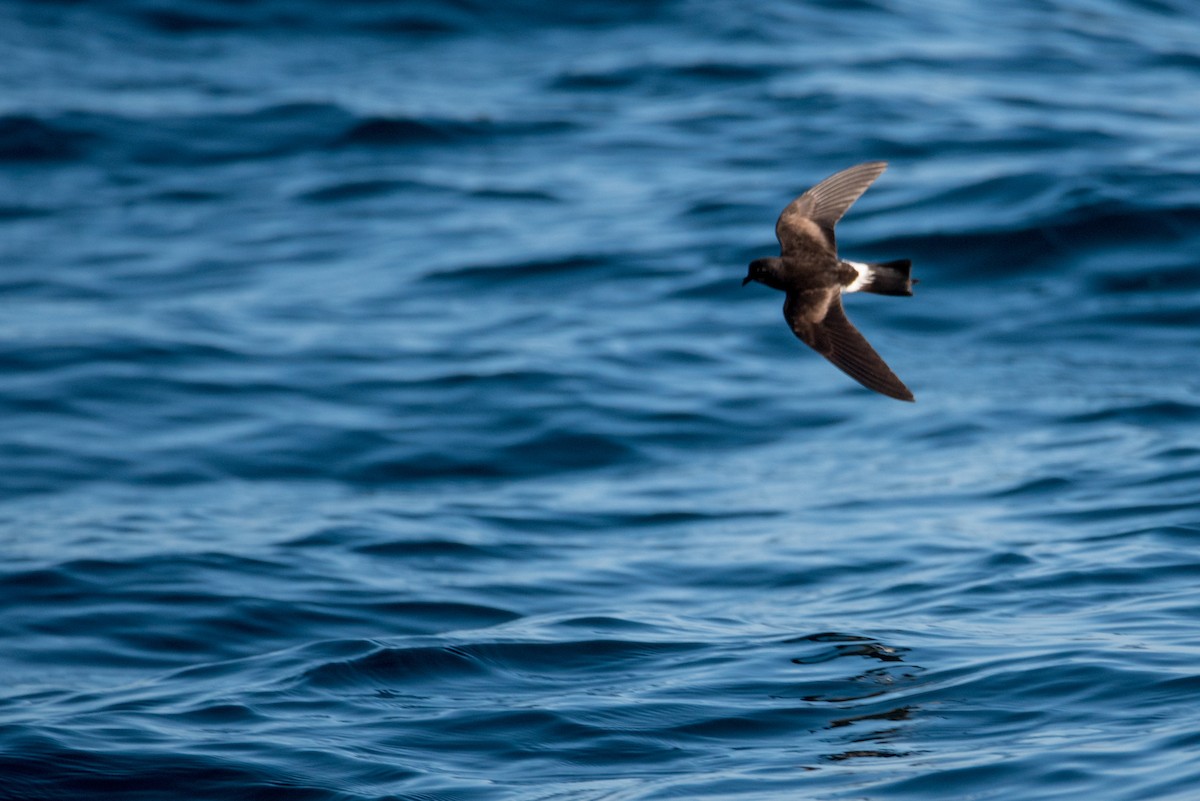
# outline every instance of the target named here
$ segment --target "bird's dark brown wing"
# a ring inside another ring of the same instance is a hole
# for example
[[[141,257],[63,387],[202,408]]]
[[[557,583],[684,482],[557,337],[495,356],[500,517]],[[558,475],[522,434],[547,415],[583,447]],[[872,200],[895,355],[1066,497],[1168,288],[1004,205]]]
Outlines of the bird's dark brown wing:
[[[882,173],[887,167],[887,162],[866,162],[836,173],[810,189],[787,206],[777,220],[776,233],[785,257],[798,249],[815,243],[826,246],[831,252],[836,253],[835,225],[850,207]]]
[[[892,371],[845,315],[841,300],[841,291],[838,286],[826,289],[788,293],[784,306],[784,316],[795,335],[848,375],[869,389],[899,400],[914,401],[914,395]]]

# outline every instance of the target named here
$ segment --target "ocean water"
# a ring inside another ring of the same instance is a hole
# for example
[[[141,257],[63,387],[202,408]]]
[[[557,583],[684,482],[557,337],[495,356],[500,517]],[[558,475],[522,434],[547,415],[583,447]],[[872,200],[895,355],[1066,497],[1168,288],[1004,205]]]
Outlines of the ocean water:
[[[9,2],[0,4],[0,795],[2,799],[566,800],[733,799],[1187,801],[1200,797],[1200,62],[1200,19],[1183,0],[734,2],[220,1]],[[837,228],[845,257],[914,260],[916,297],[850,296],[847,312],[918,398],[906,405],[866,391],[793,338],[782,319],[780,294],[740,283],[749,259],[776,253],[774,218],[795,195],[834,171],[874,158],[892,165]]]

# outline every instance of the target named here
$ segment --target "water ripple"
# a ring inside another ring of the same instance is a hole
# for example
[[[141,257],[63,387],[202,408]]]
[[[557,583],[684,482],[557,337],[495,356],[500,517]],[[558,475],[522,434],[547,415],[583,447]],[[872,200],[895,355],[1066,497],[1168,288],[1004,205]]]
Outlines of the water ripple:
[[[344,799],[985,798],[1191,801],[1200,785],[1194,761],[1200,379],[1193,368],[1199,305],[1196,21],[1175,0],[1057,0],[1007,9],[825,2],[729,8],[716,3],[415,1],[406,5],[119,0],[106,4],[0,4],[0,308],[0,638],[0,798],[162,797]],[[780,294],[739,284],[748,260],[775,252],[774,217],[796,194],[837,169],[876,158],[892,165],[837,226],[840,250],[850,259],[914,259],[916,297],[848,296],[846,313],[919,396],[897,405],[863,390],[795,339],[782,321]]]

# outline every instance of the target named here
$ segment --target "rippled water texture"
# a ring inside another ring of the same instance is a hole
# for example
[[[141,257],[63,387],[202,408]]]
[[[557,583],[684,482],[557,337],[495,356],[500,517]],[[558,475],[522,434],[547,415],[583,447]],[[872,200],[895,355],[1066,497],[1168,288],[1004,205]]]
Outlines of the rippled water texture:
[[[1200,21],[1180,0],[1054,0],[1010,3],[768,2],[174,2],[0,4],[0,798],[9,799],[565,799],[730,799],[1190,801],[1200,794],[1200,105]],[[782,320],[780,294],[739,284],[749,259],[775,253],[774,218],[793,196],[836,170],[876,158],[892,165],[837,229],[847,258],[915,260],[916,297],[850,296],[847,312],[918,398],[907,405],[867,392],[795,340]]]

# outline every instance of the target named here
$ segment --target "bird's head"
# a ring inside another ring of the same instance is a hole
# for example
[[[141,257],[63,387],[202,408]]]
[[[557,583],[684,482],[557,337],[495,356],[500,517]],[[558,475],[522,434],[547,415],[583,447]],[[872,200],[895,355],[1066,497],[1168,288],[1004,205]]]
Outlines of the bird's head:
[[[758,282],[776,289],[781,289],[780,271],[782,263],[780,257],[760,258],[753,261],[749,264],[748,272],[742,283],[742,287],[754,280]]]

